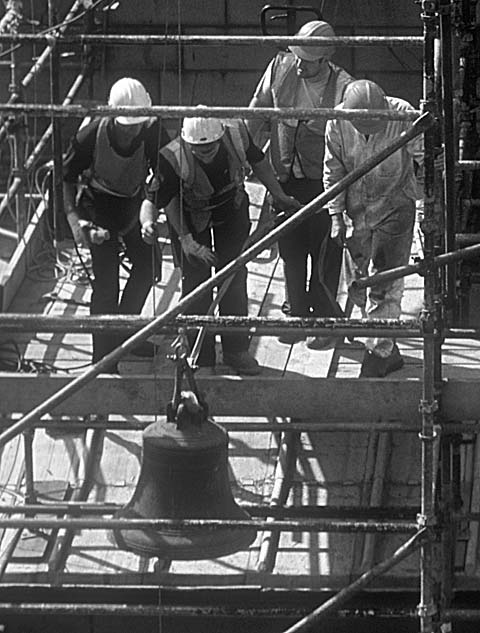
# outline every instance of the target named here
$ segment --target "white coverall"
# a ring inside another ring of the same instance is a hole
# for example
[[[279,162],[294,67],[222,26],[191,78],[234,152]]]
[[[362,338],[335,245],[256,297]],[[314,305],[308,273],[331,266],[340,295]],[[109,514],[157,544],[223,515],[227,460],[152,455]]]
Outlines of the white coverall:
[[[347,225],[353,225],[352,235],[347,240],[347,247],[356,268],[356,275],[364,276],[408,264],[410,254],[415,216],[415,201],[419,196],[415,172],[423,163],[423,145],[421,139],[416,138],[393,154],[337,196],[328,204],[330,215],[342,213]],[[329,120],[326,129],[326,143],[324,167],[324,182],[325,190],[330,188],[346,175],[363,164],[369,157],[385,147],[411,126],[410,121],[388,121],[384,130],[367,136],[359,132],[349,120]],[[400,316],[404,284],[402,279],[391,282],[378,284],[361,292],[348,291],[354,303],[362,308],[362,314],[370,318],[396,318]],[[373,338],[366,341],[367,349],[384,358],[392,354],[393,340]],[[407,102],[398,98],[386,97],[388,109],[402,111],[414,108]]]

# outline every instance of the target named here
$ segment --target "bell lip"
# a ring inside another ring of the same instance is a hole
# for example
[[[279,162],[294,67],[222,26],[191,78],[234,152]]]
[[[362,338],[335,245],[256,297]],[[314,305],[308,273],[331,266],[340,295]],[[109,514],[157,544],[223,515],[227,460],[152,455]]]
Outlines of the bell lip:
[[[218,558],[235,554],[248,549],[256,539],[257,531],[254,527],[242,529],[225,527],[225,529],[217,529],[209,534],[210,539],[205,539],[202,543],[198,536],[198,529],[174,530],[126,530],[116,529],[112,530],[113,541],[120,549],[125,550],[144,556],[172,560],[202,560]],[[131,508],[126,507],[115,514],[115,518],[143,518]],[[174,539],[183,539],[187,540],[192,538],[192,543],[182,542],[175,544]],[[242,508],[238,508],[247,520],[251,516]],[[141,538],[134,538],[137,533]],[[198,542],[193,542],[194,537]],[[224,535],[225,540],[221,541]]]

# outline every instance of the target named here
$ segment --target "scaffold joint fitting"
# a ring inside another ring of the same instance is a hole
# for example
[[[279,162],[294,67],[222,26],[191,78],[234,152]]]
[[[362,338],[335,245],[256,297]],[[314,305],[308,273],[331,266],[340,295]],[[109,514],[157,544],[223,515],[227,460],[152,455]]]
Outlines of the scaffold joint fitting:
[[[438,229],[438,222],[437,220],[429,219],[423,219],[420,223],[420,227],[424,235],[429,234],[433,234],[437,233]]]
[[[432,415],[439,410],[439,406],[438,400],[435,399],[430,401],[421,399],[419,403],[419,411],[421,414]],[[435,430],[434,433],[431,437],[435,437]]]
[[[437,526],[437,520],[434,514],[426,514],[418,513],[416,516],[417,525],[419,530],[426,528],[431,528]]]
[[[427,604],[420,603],[418,606],[417,604],[417,609],[416,609],[418,617],[422,618],[423,617],[434,617],[437,613],[437,609],[433,601]]]
[[[428,18],[429,17],[437,11],[437,0],[422,0],[422,8],[424,13],[426,14],[430,14],[431,15],[427,15]],[[425,16],[423,15],[422,16],[423,19]]]
[[[451,4],[450,0],[438,0],[438,12],[443,15],[445,15],[451,13]]]

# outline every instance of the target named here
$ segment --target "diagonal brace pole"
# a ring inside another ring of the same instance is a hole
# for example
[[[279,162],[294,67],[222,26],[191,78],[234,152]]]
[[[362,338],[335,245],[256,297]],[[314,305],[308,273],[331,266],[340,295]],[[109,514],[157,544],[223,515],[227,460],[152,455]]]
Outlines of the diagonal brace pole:
[[[361,289],[383,283],[392,281],[416,273],[423,275],[426,269],[426,262],[423,260],[414,264],[410,264],[383,271],[370,276],[357,279],[352,282],[352,288],[357,289]],[[428,264],[436,268],[465,259],[472,257],[478,257],[480,254],[480,244],[476,244],[437,256]]]
[[[307,218],[319,211],[330,201],[347,188],[396,151],[434,125],[435,119],[429,112],[417,119],[409,130],[403,133],[384,149],[373,155],[360,167],[348,174],[332,187],[318,196],[242,253],[238,257],[196,288],[177,303],[157,317],[114,350],[32,410],[0,435],[0,448],[10,440],[30,427],[42,416],[50,412],[58,405],[82,388],[111,365],[119,360],[130,351],[156,333],[159,327],[181,313],[201,296],[221,283],[288,232],[300,224]]]
[[[420,547],[427,537],[427,528],[423,528],[407,541],[398,548],[391,557],[378,564],[363,574],[355,581],[343,589],[316,609],[311,613],[300,620],[291,627],[284,631],[284,633],[305,633],[313,630],[313,627],[317,625],[319,620],[337,609],[376,578],[388,571],[400,562],[409,556]]]

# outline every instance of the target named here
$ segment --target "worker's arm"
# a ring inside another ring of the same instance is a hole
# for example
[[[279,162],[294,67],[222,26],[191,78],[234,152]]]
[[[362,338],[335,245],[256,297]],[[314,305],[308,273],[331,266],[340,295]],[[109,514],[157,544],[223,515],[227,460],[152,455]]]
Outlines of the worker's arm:
[[[81,217],[76,205],[76,187],[75,183],[68,182],[64,182],[63,185],[64,211],[74,239],[76,244],[80,247],[85,247],[89,244],[84,230],[81,225]]]
[[[293,197],[285,194],[282,188],[276,178],[268,159],[265,156],[261,161],[251,164],[252,170],[255,175],[268,190],[273,198],[273,202],[275,207],[283,211],[288,211],[292,212],[299,209],[302,205]]]
[[[187,259],[193,264],[198,264],[209,267],[217,265],[217,257],[211,249],[198,243],[193,237],[185,221],[180,205],[178,196],[175,196],[165,208],[166,215],[171,226],[177,235],[183,252]]]
[[[141,227],[141,231],[142,239],[148,244],[153,244],[155,237],[156,230],[155,228],[159,213],[158,209],[153,202],[148,199],[144,199],[141,206],[139,214],[139,219]]]
[[[343,159],[343,152],[341,136],[337,120],[331,120],[327,122],[325,137],[325,150],[323,172],[324,190],[327,191],[348,174]],[[328,204],[329,211],[330,215],[342,214],[346,207],[346,192],[342,191],[332,200]]]
[[[342,159],[342,152],[340,138],[340,134],[336,120],[331,120],[327,122],[325,138],[324,177],[324,189],[326,191],[333,186],[348,173]],[[346,243],[346,226],[343,217],[346,201],[346,193],[341,191],[333,200],[328,203],[329,213],[331,217],[331,238],[337,243],[342,246]]]
[[[274,106],[271,86],[273,69],[275,58],[269,64],[257,86],[254,94],[249,104],[250,108],[270,107]],[[269,121],[261,118],[254,118],[245,121],[248,130],[256,144],[263,147],[268,137],[270,129]]]
[[[75,241],[78,246],[84,247],[91,243],[99,244],[110,237],[107,230],[96,226],[90,221],[83,219],[77,205],[77,187],[81,174],[91,166],[95,147],[98,126],[100,122],[100,118],[92,120],[85,120],[71,139],[63,161],[63,185],[64,211]]]

